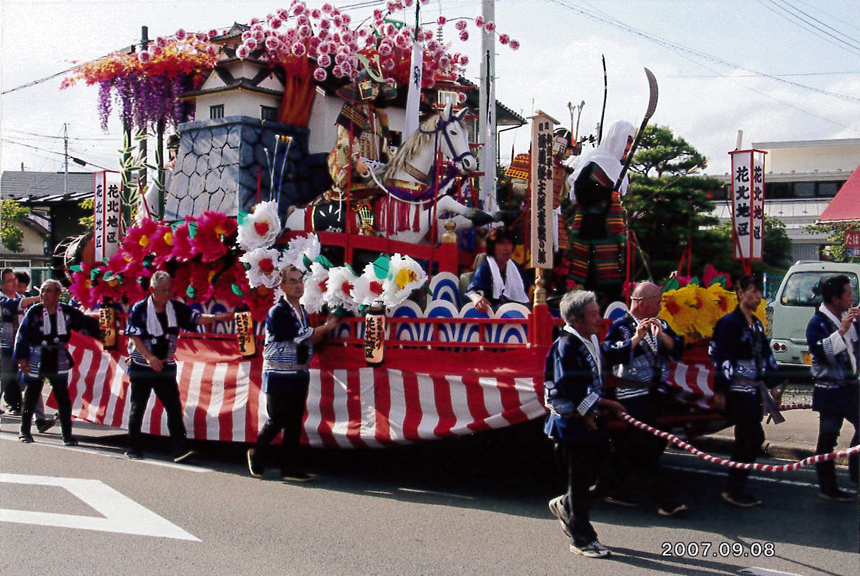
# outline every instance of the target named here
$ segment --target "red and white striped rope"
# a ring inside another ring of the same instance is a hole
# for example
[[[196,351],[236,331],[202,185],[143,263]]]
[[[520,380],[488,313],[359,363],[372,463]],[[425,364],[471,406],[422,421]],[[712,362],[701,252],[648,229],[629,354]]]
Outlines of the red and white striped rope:
[[[799,409],[808,409],[812,407],[812,404],[808,403],[795,403],[793,404],[789,404],[781,405],[779,408],[780,411],[783,411]]]
[[[811,465],[860,452],[860,445],[848,449],[810,457],[790,464],[776,466],[761,464],[736,462],[718,457],[702,452],[673,434],[656,429],[624,413],[621,417],[628,423],[638,428],[670,441],[683,449],[708,462],[735,469],[760,471],[765,472],[784,472],[793,471]]]

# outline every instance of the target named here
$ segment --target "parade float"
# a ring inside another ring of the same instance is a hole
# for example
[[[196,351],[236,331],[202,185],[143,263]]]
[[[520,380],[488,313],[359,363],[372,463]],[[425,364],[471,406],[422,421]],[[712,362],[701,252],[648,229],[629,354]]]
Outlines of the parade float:
[[[129,414],[126,341],[121,329],[124,312],[146,295],[148,277],[161,268],[173,274],[175,296],[204,312],[236,311],[236,321],[180,337],[177,353],[179,382],[189,438],[253,442],[265,417],[260,339],[267,310],[276,300],[278,269],[291,263],[306,272],[304,304],[310,313],[336,312],[342,323],[315,354],[302,441],[314,446],[345,448],[374,447],[468,434],[543,417],[543,365],[555,331],[561,324],[546,305],[545,276],[553,267],[553,120],[541,112],[532,120],[532,158],[527,171],[531,195],[528,251],[531,265],[540,270],[532,307],[508,303],[487,314],[479,312],[463,294],[460,275],[473,261],[474,253],[461,250],[463,230],[493,223],[501,216],[483,211],[472,185],[478,174],[464,87],[457,79],[468,59],[437,38],[446,18],[440,18],[433,30],[399,23],[378,9],[361,27],[328,3],[318,11],[296,1],[288,8],[229,30],[160,38],[77,69],[69,80],[98,86],[103,121],[117,103],[126,134],[121,174],[96,174],[94,232],[61,247],[72,294],[80,306],[98,311],[106,329],[105,342],[74,335],[70,349],[76,362],[69,384],[75,418],[125,428]],[[710,407],[710,371],[702,357],[673,365],[672,375],[680,400],[666,426],[688,425]],[[682,288],[665,296],[666,309],[676,325],[687,321],[687,310],[708,308],[708,322],[715,321],[714,298],[687,297]],[[165,411],[153,396],[145,414],[144,432],[167,435]],[[136,145],[149,133],[157,138],[152,182],[141,176],[147,158]],[[163,140],[172,130],[181,135],[174,160],[164,162]],[[410,128],[409,107],[420,108],[424,121]],[[461,38],[468,37],[465,20],[447,22]],[[516,49],[516,42],[500,33],[499,43]],[[492,21],[472,23],[492,32]]]

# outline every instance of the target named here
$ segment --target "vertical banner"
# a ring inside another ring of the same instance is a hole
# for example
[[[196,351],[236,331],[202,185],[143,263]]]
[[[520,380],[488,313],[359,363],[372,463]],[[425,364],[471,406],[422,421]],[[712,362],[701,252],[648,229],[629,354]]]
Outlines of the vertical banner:
[[[553,197],[553,126],[559,123],[542,111],[538,111],[532,118],[531,156],[530,165],[530,226],[531,238],[530,247],[532,268],[553,268],[554,215],[552,203]]]
[[[753,166],[752,181],[752,217],[751,221],[752,231],[752,249],[751,258],[755,260],[761,260],[763,251],[765,226],[764,218],[765,208],[764,184],[765,176],[765,156],[766,152],[758,151],[752,151],[752,162]]]
[[[121,178],[120,173],[109,171],[94,172],[94,235],[95,261],[103,262],[117,252],[120,239],[121,200],[120,196]]]
[[[732,163],[732,179],[731,183],[734,259],[741,260],[761,260],[764,240],[764,157],[766,152],[758,150],[739,150],[730,152]]]
[[[423,46],[419,41],[413,42],[411,62],[410,66],[409,85],[407,96],[405,123],[402,139],[403,142],[419,128],[419,109],[421,97],[423,58]]]

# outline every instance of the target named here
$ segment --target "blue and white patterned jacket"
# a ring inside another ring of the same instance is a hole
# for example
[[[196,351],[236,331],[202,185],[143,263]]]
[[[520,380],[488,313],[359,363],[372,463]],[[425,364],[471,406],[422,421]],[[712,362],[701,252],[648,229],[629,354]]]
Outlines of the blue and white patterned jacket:
[[[11,298],[0,292],[0,349],[4,355],[11,354],[14,348],[16,333],[18,326],[18,318],[22,297],[17,297]]]
[[[315,330],[308,325],[307,316],[301,305],[297,311],[283,296],[269,311],[266,320],[266,335],[263,356],[263,372],[267,374],[263,392],[275,391],[281,384],[289,385],[291,375],[307,370],[313,354],[313,344],[309,340]],[[279,379],[279,375],[286,376]]]
[[[755,385],[743,383],[742,380],[755,382],[762,381],[770,388],[777,384],[778,370],[764,327],[759,319],[754,316],[752,327],[748,323],[743,313],[738,306],[734,311],[721,318],[715,327],[709,350],[709,354],[715,367],[715,392],[722,393],[729,391],[759,394],[759,389]]]
[[[634,350],[630,344],[637,331],[638,320],[629,313],[613,322],[603,342],[602,349],[607,362],[612,368],[619,381],[616,391],[617,400],[647,395],[653,386],[660,387],[669,381],[669,359],[680,360],[684,344],[683,339],[675,334],[665,321],[658,319],[664,333],[673,340],[672,350],[667,349],[659,338],[655,339],[651,336],[642,339]]]
[[[147,303],[151,296],[135,304],[130,313],[125,335],[140,337],[148,351],[153,352],[166,365],[171,366],[175,364],[174,358],[180,330],[192,332],[197,329],[199,321],[201,315],[179,300],[171,300],[175,313],[177,326],[172,328],[164,326],[162,336],[154,336],[147,331]],[[129,338],[128,349],[131,363],[139,366],[148,367],[146,360]],[[160,355],[157,351],[163,351]]]
[[[546,418],[545,433],[550,437],[565,440],[583,439],[588,436],[588,432],[577,416],[584,416],[595,410],[597,403],[605,391],[602,375],[600,347],[596,337],[591,338],[596,355],[593,355],[581,338],[569,326],[565,326],[565,332],[552,345],[545,361],[545,404],[551,411]]]
[[[98,337],[100,332],[99,321],[86,315],[79,310],[69,305],[62,303],[58,303],[57,314],[63,314],[66,328],[66,334],[57,334],[56,321],[52,321],[49,335],[43,334],[43,304],[34,305],[28,309],[18,329],[13,356],[15,362],[25,358],[29,363],[29,377],[36,377],[40,375],[43,351],[49,349],[57,350],[57,373],[66,373],[75,365],[67,349],[72,331],[82,332],[94,337]]]
[[[807,326],[806,337],[812,359],[812,374],[815,379],[815,388],[813,392],[813,410],[819,411],[831,408],[837,409],[840,407],[831,405],[840,401],[839,389],[858,385],[857,368],[852,364],[848,349],[849,341],[856,361],[860,362],[860,337],[856,324],[851,327],[844,338],[838,334],[839,325],[830,316],[822,310],[823,306],[813,316]]]

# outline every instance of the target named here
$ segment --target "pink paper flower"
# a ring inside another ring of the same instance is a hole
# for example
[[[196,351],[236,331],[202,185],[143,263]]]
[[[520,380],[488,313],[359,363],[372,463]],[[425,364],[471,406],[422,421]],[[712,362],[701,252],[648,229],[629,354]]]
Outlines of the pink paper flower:
[[[250,51],[246,45],[243,45],[238,48],[236,52],[236,56],[241,59],[246,59],[250,56]]]
[[[466,102],[467,98],[466,94],[462,92],[459,92],[457,98],[459,104],[462,104]]]
[[[313,9],[310,14],[311,18],[315,19],[316,20],[320,19],[320,18],[322,14],[320,10],[318,9]]]
[[[257,17],[252,17],[249,23],[252,27],[255,25],[260,23],[261,22],[259,18]]]
[[[329,14],[333,11],[333,6],[328,3],[324,3],[321,9],[324,14]]]
[[[322,68],[316,68],[313,73],[314,79],[318,82],[322,82],[326,79],[327,75],[326,69]]]
[[[389,56],[392,52],[393,49],[391,45],[386,43],[381,43],[378,49],[381,56],[386,57],[384,56]]]
[[[186,39],[187,35],[186,31],[181,28],[176,31],[175,36],[177,40],[182,41]]]
[[[479,15],[479,16],[476,17],[474,21],[476,26],[480,28],[484,26],[485,21],[483,17]]]
[[[469,39],[469,35],[467,31],[466,32],[465,30],[461,32],[459,36],[460,40],[465,42],[466,41]]]
[[[277,11],[277,15],[280,20],[285,21],[289,18],[289,14],[288,10],[284,9],[280,9],[278,10]]]
[[[395,68],[395,63],[393,59],[387,58],[382,60],[381,67],[382,65],[383,70],[389,71]]]
[[[138,60],[143,64],[148,64],[152,59],[152,54],[147,50],[143,50],[145,51],[141,51],[138,55]]]
[[[488,33],[494,31],[496,27],[495,23],[491,21],[489,21],[485,24],[484,28]]]
[[[335,61],[337,65],[341,65],[342,66],[347,59],[347,56],[342,52],[338,52],[335,56]]]
[[[468,23],[464,20],[458,20],[455,25],[455,26],[458,31],[462,31],[466,29]]]
[[[438,59],[439,68],[443,69],[447,69],[451,64],[451,60],[448,56],[444,56]]]
[[[459,62],[461,66],[466,67],[469,61],[469,60],[467,56],[466,55],[462,55]]]
[[[509,43],[510,39],[509,35],[505,34],[501,34],[499,37],[499,41],[501,45],[506,45]]]
[[[167,46],[167,40],[163,37],[157,37],[155,42],[157,46],[163,48]]]
[[[383,20],[384,18],[383,12],[380,10],[376,9],[374,10],[373,11],[373,17],[374,21],[378,22]]]
[[[321,30],[326,31],[330,29],[331,24],[330,20],[325,20],[325,19],[320,21],[319,25],[321,29]]]
[[[520,48],[520,43],[516,40],[511,40],[510,43],[510,48],[513,50],[518,50],[519,46]]]
[[[283,23],[282,19],[276,18],[270,22],[270,27],[274,30],[276,30],[280,28]]]
[[[335,65],[332,70],[332,74],[337,77],[342,77],[344,76],[343,71],[340,65]]]
[[[431,40],[433,38],[434,34],[432,30],[425,30],[424,33],[424,40],[427,41]]]
[[[313,34],[311,29],[310,26],[301,26],[299,29],[299,36],[302,38],[308,38],[312,36]]]
[[[348,14],[342,14],[341,18],[342,18],[343,25],[344,27],[348,26],[351,22],[351,16]]]
[[[218,36],[219,34],[218,30],[214,29],[210,29],[208,32],[208,37],[211,38]]]
[[[430,0],[420,0],[420,2],[422,5],[426,5],[429,1]]]
[[[306,48],[304,44],[300,42],[297,42],[292,45],[292,54],[295,56],[300,57],[306,54]]]

